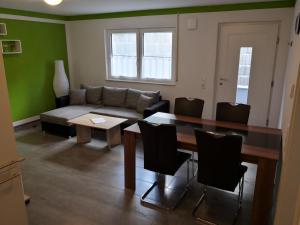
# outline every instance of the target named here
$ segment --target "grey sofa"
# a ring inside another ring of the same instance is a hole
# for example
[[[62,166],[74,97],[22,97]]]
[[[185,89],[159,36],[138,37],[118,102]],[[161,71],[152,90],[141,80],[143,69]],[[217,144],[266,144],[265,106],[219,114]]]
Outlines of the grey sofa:
[[[43,131],[65,137],[76,136],[75,127],[67,123],[67,121],[76,117],[89,113],[93,113],[110,116],[124,118],[129,120],[121,127],[125,127],[134,123],[141,119],[149,116],[157,112],[169,112],[169,101],[165,100],[161,100],[160,92],[144,91],[128,88],[96,87],[82,85],[81,90],[74,94],[71,90],[70,96],[66,96],[56,99],[56,101],[58,108],[41,114],[40,117]],[[80,96],[80,100],[75,98]]]

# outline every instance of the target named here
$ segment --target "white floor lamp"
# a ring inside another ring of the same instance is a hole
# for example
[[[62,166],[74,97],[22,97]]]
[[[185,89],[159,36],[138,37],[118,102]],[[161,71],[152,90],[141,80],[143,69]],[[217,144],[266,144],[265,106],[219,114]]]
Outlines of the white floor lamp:
[[[58,99],[62,99],[63,96],[66,100],[68,98],[69,92],[69,82],[66,73],[65,74],[64,64],[63,60],[55,60],[55,71],[53,81],[53,86],[54,92],[56,96],[56,100],[57,107],[61,107],[59,103],[58,104]]]

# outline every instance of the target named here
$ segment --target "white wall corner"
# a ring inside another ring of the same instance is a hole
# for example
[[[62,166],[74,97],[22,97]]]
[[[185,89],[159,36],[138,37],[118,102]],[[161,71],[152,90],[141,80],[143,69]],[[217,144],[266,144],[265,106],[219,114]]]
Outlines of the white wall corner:
[[[73,64],[72,53],[72,45],[71,36],[70,31],[71,33],[71,29],[70,27],[72,22],[66,22],[65,25],[66,40],[67,48],[68,71],[69,71],[68,77],[69,79],[70,89],[74,89],[74,85],[73,72],[73,67],[72,62]]]

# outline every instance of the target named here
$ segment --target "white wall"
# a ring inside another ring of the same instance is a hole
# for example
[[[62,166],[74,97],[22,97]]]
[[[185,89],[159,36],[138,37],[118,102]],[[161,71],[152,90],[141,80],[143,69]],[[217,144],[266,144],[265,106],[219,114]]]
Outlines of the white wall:
[[[299,12],[300,14],[300,1],[298,0],[295,7],[295,12],[293,18],[293,22],[291,32],[291,36],[290,40],[292,41],[293,45],[290,47],[289,52],[287,64],[287,67],[285,75],[285,80],[283,100],[282,115],[282,127],[284,135],[284,141],[285,139],[290,126],[290,121],[293,108],[294,97],[290,95],[292,90],[291,90],[293,86],[295,87],[298,75],[298,69],[300,61],[300,35],[296,35],[294,31],[294,22],[296,17]]]
[[[292,71],[294,63],[298,63],[298,67],[294,75],[293,73],[293,78],[287,76],[287,80],[289,87],[290,85],[289,81],[295,82],[296,86],[295,97],[287,102],[285,109],[290,125],[288,128],[284,150],[285,155],[282,168],[280,185],[279,189],[277,205],[274,225],[299,225],[300,221],[300,178],[299,174],[300,168],[300,152],[299,148],[300,144],[300,77],[299,54],[293,54],[293,51],[299,50],[297,51],[300,52],[299,44],[297,49],[290,51],[289,63],[288,72]],[[299,12],[300,4],[298,4],[296,12]],[[297,41],[299,43],[299,37]],[[296,81],[293,81],[295,77]],[[288,74],[290,76],[292,75]]]
[[[275,219],[274,225],[300,225],[300,178],[299,174],[300,168],[300,148],[299,150],[300,142],[300,35],[296,35],[294,31],[294,23],[293,24],[291,34],[291,40],[293,44],[290,48],[289,52],[286,72],[285,77],[285,82],[282,112],[282,124],[284,137],[283,158],[282,170],[277,203]],[[300,1],[298,0],[295,7],[294,14],[294,21],[296,17],[300,12]],[[290,93],[294,85],[294,93]]]
[[[73,88],[78,87],[80,83],[84,83],[96,85],[103,85],[138,88],[146,90],[160,90],[164,99],[170,99],[172,104],[174,100],[177,96],[197,97],[205,100],[205,105],[203,115],[204,118],[213,118],[213,105],[215,77],[215,70],[217,49],[218,27],[220,23],[231,22],[276,21],[280,22],[280,42],[279,46],[275,72],[275,85],[272,102],[271,110],[270,125],[277,128],[279,116],[285,67],[288,50],[287,46],[289,39],[291,21],[293,9],[289,8],[283,9],[268,9],[225,12],[184,14],[178,16],[174,15],[125,18],[81,21],[73,21],[67,23],[67,31],[71,85]],[[178,23],[178,81],[176,86],[171,86],[150,84],[128,83],[122,82],[106,81],[104,30],[109,29],[159,27],[176,27]],[[186,26],[188,18],[197,18],[198,22],[198,29],[191,31],[187,30]],[[201,88],[202,79],[206,80],[205,85],[205,89]]]

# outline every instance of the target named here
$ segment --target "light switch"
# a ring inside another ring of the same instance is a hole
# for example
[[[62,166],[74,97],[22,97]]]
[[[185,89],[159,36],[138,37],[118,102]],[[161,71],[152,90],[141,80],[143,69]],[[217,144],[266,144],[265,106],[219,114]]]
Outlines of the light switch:
[[[201,79],[201,87],[204,91],[206,88],[206,79],[207,78],[203,77]]]
[[[190,30],[196,30],[197,28],[197,18],[189,18],[187,21],[187,29]]]

